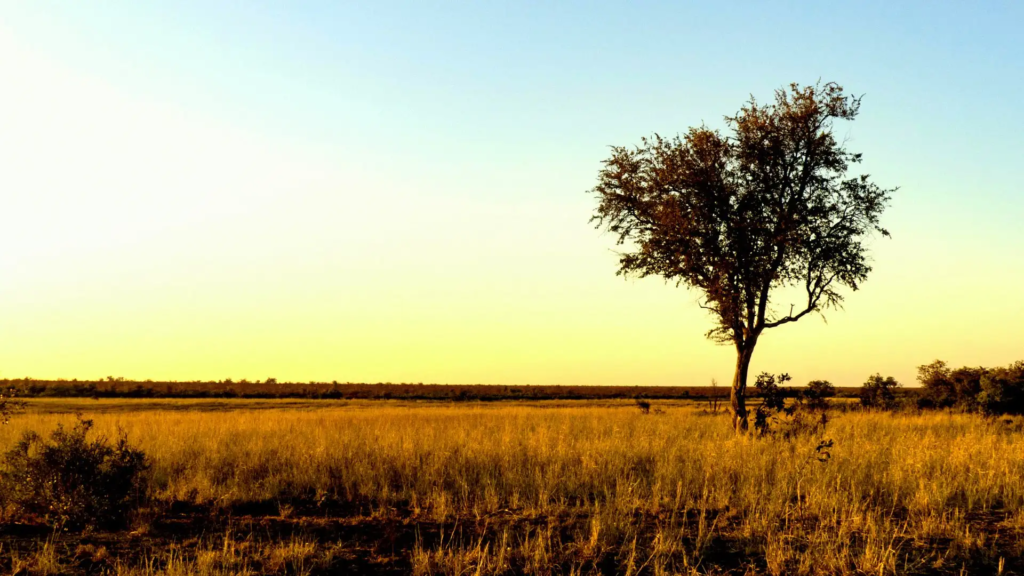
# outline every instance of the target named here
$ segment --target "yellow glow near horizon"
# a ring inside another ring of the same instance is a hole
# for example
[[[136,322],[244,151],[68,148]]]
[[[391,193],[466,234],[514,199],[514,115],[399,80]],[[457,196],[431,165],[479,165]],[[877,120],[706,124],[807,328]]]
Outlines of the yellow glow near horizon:
[[[533,384],[705,385],[714,377],[723,385],[732,377],[733,351],[703,339],[711,323],[692,294],[656,280],[624,281],[616,277],[611,242],[587,225],[593,200],[582,193],[593,179],[551,175],[551,199],[472,196],[483,168],[466,165],[464,180],[451,183],[448,173],[423,168],[379,170],[345,146],[310,146],[275,140],[168,103],[142,98],[47,60],[0,33],[0,191],[4,214],[0,263],[0,377],[95,378],[110,375],[141,379],[251,379]],[[1003,364],[1020,358],[1024,309],[1020,304],[1021,265],[998,267],[1016,251],[1005,246],[988,253],[949,250],[894,226],[895,239],[875,242],[876,270],[860,292],[849,295],[846,310],[827,313],[828,325],[813,317],[766,334],[755,353],[753,370],[788,371],[799,381],[818,377],[853,386],[877,370],[912,384],[914,367],[940,357],[954,364]]]

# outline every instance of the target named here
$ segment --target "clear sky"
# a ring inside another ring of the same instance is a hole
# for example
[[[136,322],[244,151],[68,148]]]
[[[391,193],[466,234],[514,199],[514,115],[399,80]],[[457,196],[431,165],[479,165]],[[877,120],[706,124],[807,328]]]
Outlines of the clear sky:
[[[703,121],[716,128],[752,94],[763,100],[788,82],[836,81],[864,97],[860,119],[838,127],[851,149],[865,154],[863,170],[884,186],[901,186],[883,222],[894,238],[872,242],[875,270],[861,290],[848,296],[846,308],[767,332],[755,353],[752,371],[789,371],[799,384],[816,377],[854,386],[876,371],[912,384],[916,366],[940,358],[956,365],[996,365],[1024,358],[1024,40],[1021,4],[942,2],[691,2],[407,2],[0,2],[0,377],[76,378],[250,379],[537,384],[696,385],[730,381],[735,351],[704,340],[712,320],[696,306],[696,294],[658,281],[616,278],[613,240],[587,223],[596,202],[588,193],[610,145],[629,145],[652,133],[675,134]]]

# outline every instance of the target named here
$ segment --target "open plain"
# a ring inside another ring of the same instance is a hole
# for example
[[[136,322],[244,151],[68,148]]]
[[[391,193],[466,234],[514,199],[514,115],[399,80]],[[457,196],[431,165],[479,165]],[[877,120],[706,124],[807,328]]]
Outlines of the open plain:
[[[8,450],[27,429],[42,433],[83,418],[95,421],[90,435],[114,438],[121,432],[147,455],[146,498],[124,531],[75,533],[50,530],[28,519],[6,524],[0,533],[0,570],[13,573],[208,574],[750,574],[917,574],[1020,573],[1024,559],[1024,437],[1021,420],[944,412],[905,413],[835,410],[826,426],[788,437],[736,436],[725,411],[711,413],[704,402],[657,401],[646,415],[631,400],[473,403],[327,400],[34,399],[0,431],[0,447]]]

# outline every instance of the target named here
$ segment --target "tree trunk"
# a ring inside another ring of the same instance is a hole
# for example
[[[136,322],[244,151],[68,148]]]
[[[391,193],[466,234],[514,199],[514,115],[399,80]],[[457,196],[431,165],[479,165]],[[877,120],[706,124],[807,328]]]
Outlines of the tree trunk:
[[[733,416],[733,425],[736,433],[745,433],[748,428],[748,415],[745,403],[745,395],[749,366],[756,341],[737,349],[737,362],[730,397]]]

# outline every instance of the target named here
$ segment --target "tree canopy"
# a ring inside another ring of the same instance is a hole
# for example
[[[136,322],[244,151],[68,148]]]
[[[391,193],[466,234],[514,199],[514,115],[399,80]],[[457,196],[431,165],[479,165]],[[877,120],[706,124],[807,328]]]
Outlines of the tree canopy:
[[[848,94],[836,83],[807,86],[792,85],[776,91],[773,103],[761,104],[753,98],[734,116],[726,116],[727,133],[701,126],[669,139],[656,134],[635,147],[613,147],[593,191],[599,202],[592,221],[616,236],[620,251],[619,274],[637,276],[659,276],[702,292],[701,305],[712,312],[717,323],[707,336],[721,343],[733,343],[748,358],[762,331],[798,320],[808,314],[842,305],[842,286],[855,291],[871,270],[864,241],[874,232],[889,236],[879,221],[894,189],[881,189],[865,175],[848,176],[851,166],[861,162],[861,154],[849,152],[833,133],[834,121],[855,119],[862,99]],[[778,311],[771,295],[786,287],[802,289],[807,299]],[[745,365],[741,381],[733,386],[746,386]]]
[[[726,117],[731,135],[704,127],[690,129],[685,136],[668,139],[656,135],[634,148],[614,147],[595,190],[600,202],[594,220],[633,248],[621,253],[619,273],[643,276],[657,275],[702,290],[706,305],[715,313],[719,324],[708,336],[737,343],[764,329],[795,321],[808,313],[841,304],[844,296],[836,289],[843,285],[855,290],[871,270],[865,255],[864,238],[871,231],[889,235],[878,223],[892,191],[877,187],[867,176],[845,177],[850,165],[861,162],[861,155],[847,152],[831,132],[834,119],[853,120],[860,109],[860,98],[845,94],[840,86],[831,82],[822,86],[792,87],[776,91],[774,104],[762,105],[752,99],[734,116]],[[798,312],[775,314],[771,308],[771,291],[784,285],[804,287],[807,301]]]

